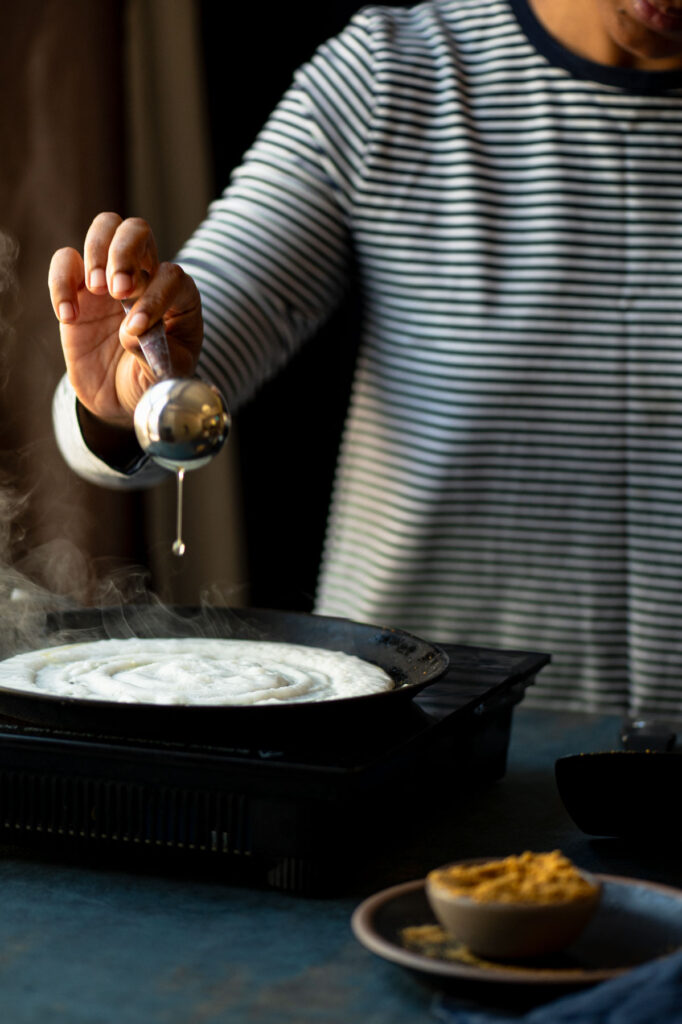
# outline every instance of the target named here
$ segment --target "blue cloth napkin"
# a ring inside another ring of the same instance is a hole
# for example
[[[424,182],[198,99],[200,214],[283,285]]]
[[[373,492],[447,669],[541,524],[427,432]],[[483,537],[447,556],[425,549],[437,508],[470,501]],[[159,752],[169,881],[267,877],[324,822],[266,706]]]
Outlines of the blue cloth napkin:
[[[520,1016],[501,1015],[496,1011],[487,1012],[479,1006],[475,1008],[446,995],[437,996],[432,1008],[435,1017],[446,1024],[561,1024],[682,1024],[682,949],[675,954],[649,962],[613,979],[555,1000]]]

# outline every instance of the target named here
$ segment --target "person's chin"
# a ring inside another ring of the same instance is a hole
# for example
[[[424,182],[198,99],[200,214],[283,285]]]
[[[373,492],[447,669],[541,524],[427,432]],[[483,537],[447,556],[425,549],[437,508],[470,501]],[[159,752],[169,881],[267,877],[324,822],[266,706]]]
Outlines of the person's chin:
[[[631,18],[640,26],[655,36],[659,35],[670,40],[678,40],[682,48],[682,5],[652,2],[652,0],[626,0],[624,6]]]

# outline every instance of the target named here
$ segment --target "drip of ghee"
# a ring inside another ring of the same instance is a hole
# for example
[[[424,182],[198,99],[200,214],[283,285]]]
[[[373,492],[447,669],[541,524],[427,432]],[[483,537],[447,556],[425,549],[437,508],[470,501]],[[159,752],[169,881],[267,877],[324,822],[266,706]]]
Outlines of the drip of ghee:
[[[185,554],[186,546],[182,538],[183,518],[183,487],[185,471],[184,467],[179,467],[176,472],[177,488],[176,530],[176,538],[172,546],[172,553],[179,558]]]

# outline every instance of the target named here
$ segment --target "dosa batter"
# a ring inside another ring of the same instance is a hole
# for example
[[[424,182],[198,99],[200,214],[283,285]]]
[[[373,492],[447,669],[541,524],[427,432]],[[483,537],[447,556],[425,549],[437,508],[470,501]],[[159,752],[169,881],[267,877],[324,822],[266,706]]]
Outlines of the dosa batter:
[[[360,696],[392,689],[393,681],[381,668],[355,656],[336,651],[278,642],[196,638],[154,639],[131,638],[71,644],[23,653],[0,662],[0,686],[40,694],[126,703],[201,705],[255,705],[319,701]]]

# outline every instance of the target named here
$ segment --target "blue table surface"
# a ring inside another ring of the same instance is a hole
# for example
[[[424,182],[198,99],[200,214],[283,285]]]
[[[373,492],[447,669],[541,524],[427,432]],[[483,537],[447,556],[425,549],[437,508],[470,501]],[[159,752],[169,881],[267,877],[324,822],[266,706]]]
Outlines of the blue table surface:
[[[62,859],[10,847],[0,849],[0,1019],[11,1024],[38,1022],[82,1024],[215,1024],[228,1021],[255,1024],[416,1024],[433,1021],[434,984],[368,952],[354,937],[349,924],[352,911],[365,896],[388,885],[418,877],[443,860],[559,847],[584,868],[682,886],[680,854],[661,845],[590,838],[579,831],[565,812],[554,785],[553,762],[561,754],[618,747],[618,718],[541,711],[520,705],[514,712],[506,777],[471,795],[434,825],[433,833],[392,845],[383,862],[348,896],[320,899],[234,884],[223,878]]]

